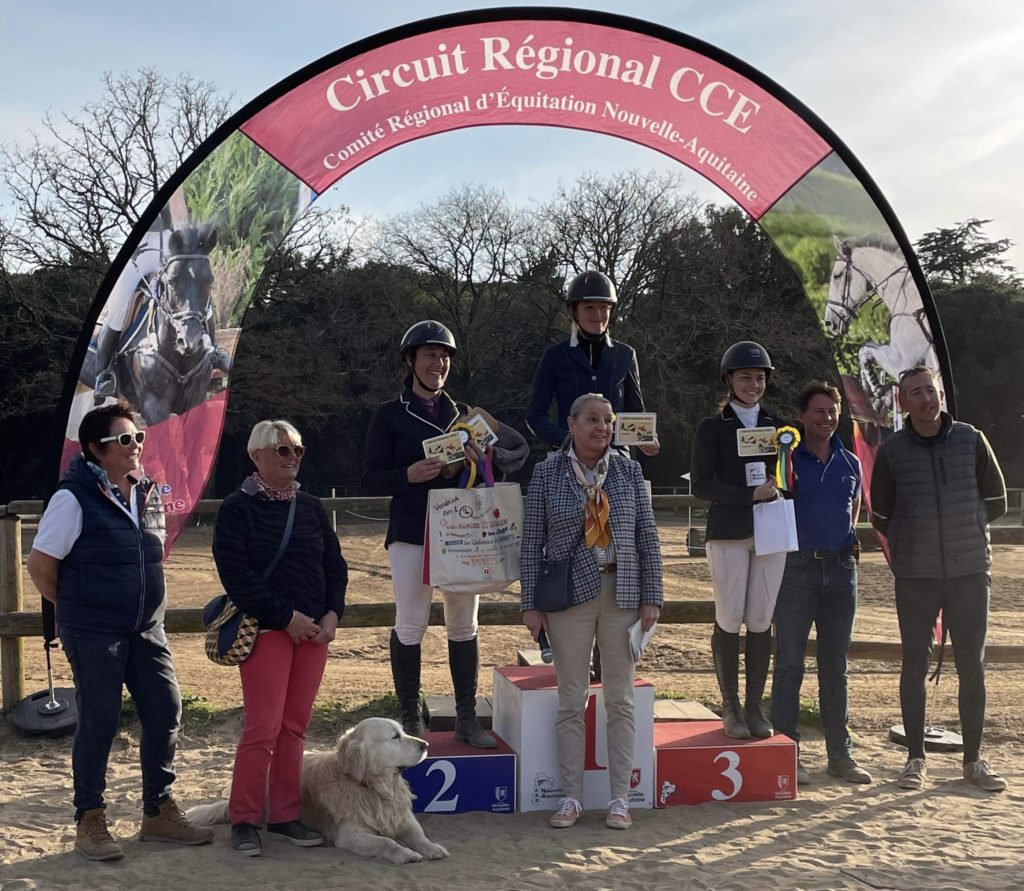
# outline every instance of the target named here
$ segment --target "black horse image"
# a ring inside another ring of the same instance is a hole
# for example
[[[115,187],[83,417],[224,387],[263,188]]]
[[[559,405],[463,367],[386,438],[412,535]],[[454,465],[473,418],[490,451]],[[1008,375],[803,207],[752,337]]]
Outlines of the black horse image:
[[[138,411],[147,425],[155,424],[193,408],[206,398],[214,369],[228,370],[231,363],[227,353],[216,346],[210,295],[213,278],[209,255],[217,241],[217,230],[211,222],[198,226],[175,230],[167,241],[168,253],[159,270],[149,281],[140,283],[141,319],[122,340],[114,362],[118,393]],[[95,387],[96,373],[95,353],[90,353],[81,376],[82,382]],[[101,402],[104,396],[97,391],[96,399]]]

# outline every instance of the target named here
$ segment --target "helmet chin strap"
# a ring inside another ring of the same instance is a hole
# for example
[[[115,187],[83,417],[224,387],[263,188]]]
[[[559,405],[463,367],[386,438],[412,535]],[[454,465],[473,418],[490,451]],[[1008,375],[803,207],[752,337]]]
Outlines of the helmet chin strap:
[[[422,389],[436,396],[438,394],[443,390],[443,386],[435,389],[425,384],[422,380],[413,369],[413,377]]]

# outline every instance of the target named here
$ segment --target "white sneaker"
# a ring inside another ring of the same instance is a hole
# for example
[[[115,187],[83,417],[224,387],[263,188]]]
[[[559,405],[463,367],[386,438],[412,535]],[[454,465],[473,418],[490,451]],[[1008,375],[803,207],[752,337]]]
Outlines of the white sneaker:
[[[985,791],[998,792],[1007,789],[1007,781],[996,773],[985,760],[981,759],[963,765],[963,774],[966,779],[972,782]]]
[[[572,797],[566,797],[560,800],[560,807],[550,819],[549,823],[552,828],[572,828],[578,821],[582,813],[582,807],[579,801]]]

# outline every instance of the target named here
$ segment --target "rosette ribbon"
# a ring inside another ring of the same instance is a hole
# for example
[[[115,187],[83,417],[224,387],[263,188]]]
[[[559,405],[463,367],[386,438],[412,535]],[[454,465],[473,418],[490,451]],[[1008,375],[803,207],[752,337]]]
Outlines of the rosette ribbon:
[[[795,475],[793,467],[793,453],[800,441],[800,433],[796,428],[789,426],[784,426],[777,429],[774,438],[778,451],[775,474],[777,488],[784,492],[792,492],[795,486]]]
[[[494,476],[490,458],[486,455],[482,458],[473,459],[467,451],[466,457],[459,481],[459,486],[468,489],[473,488],[477,483],[482,481],[485,487],[494,487]],[[464,445],[468,443],[476,444],[473,428],[467,424],[459,423],[452,426],[451,431],[459,433]]]

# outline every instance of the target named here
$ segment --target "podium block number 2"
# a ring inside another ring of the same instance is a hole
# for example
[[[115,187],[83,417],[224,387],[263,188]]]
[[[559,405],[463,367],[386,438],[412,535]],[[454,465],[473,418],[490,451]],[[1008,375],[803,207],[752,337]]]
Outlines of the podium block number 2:
[[[455,765],[449,760],[439,760],[432,764],[426,772],[427,776],[439,770],[443,776],[443,781],[440,789],[431,801],[424,808],[424,812],[441,813],[454,813],[458,804],[458,793],[447,799],[443,797],[456,781],[457,771]]]
[[[738,768],[740,763],[740,756],[735,751],[727,750],[719,753],[714,759],[716,763],[724,759],[726,763],[726,768],[720,771],[721,776],[730,782],[732,786],[731,791],[726,792],[716,788],[711,791],[712,798],[718,801],[727,801],[739,794],[743,785],[743,777]]]

